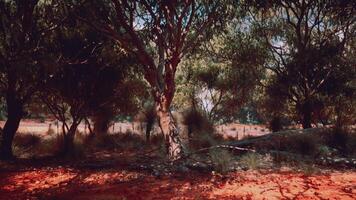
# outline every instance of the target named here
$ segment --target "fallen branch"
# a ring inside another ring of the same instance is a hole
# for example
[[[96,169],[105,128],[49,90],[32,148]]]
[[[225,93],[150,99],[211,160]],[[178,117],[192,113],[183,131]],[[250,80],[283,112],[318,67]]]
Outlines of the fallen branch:
[[[246,139],[241,140],[237,141],[233,141],[226,144],[228,145],[233,146],[246,146],[258,142],[270,139],[277,136],[286,136],[300,134],[313,134],[320,133],[320,131],[323,131],[328,129],[326,128],[310,128],[308,129],[292,130],[288,130],[284,131],[276,132],[264,135]]]

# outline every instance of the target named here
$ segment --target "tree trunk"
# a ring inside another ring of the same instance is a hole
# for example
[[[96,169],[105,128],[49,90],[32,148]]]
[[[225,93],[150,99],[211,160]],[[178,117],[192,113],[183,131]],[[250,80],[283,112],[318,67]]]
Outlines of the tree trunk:
[[[312,126],[311,127],[312,119],[312,109],[311,105],[308,101],[303,104],[301,112],[302,116],[302,125],[304,129],[311,128]]]
[[[168,158],[172,161],[176,160],[180,158],[183,152],[182,149],[182,145],[179,136],[179,130],[173,117],[171,113],[168,105],[164,104],[164,102],[157,102],[156,109],[156,111],[159,123],[161,130],[164,135],[167,150]]]
[[[14,96],[10,96],[8,97],[7,98],[7,107],[8,117],[3,130],[1,143],[0,144],[0,158],[6,160],[11,159],[13,158],[12,145],[14,137],[18,129],[19,125],[20,122],[23,116],[23,104],[17,100],[16,100]]]
[[[93,118],[94,126],[93,133],[94,131],[95,136],[99,136],[104,135],[108,132],[110,121],[110,119],[106,116],[98,115]]]
[[[74,122],[73,123],[66,134],[64,134],[64,140],[62,154],[65,155],[70,155],[70,153],[72,153],[74,149],[74,139],[77,128],[78,125]]]
[[[146,142],[150,142],[150,135],[153,125],[153,123],[146,123]]]

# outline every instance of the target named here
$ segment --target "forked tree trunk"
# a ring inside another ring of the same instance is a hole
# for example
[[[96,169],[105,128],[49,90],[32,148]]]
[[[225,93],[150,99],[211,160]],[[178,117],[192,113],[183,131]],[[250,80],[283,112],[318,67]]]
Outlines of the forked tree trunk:
[[[176,160],[180,158],[183,152],[182,149],[182,144],[179,137],[179,130],[175,121],[172,115],[168,105],[163,102],[157,102],[156,105],[156,111],[159,123],[161,130],[164,135],[167,150],[168,158],[172,161]]]
[[[8,117],[6,123],[5,123],[2,135],[0,146],[0,158],[6,160],[11,159],[13,158],[12,145],[14,137],[18,129],[19,125],[20,122],[23,116],[23,104],[17,100],[16,100],[14,96],[9,96],[7,99],[7,103],[8,109],[7,107]]]

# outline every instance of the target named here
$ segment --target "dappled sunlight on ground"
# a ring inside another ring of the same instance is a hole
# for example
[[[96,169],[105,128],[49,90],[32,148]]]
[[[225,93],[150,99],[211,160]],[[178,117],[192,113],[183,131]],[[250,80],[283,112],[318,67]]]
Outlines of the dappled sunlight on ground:
[[[262,174],[256,171],[237,173],[234,176],[242,178],[239,180],[233,179],[221,188],[214,188],[209,197],[224,197],[228,196],[233,197],[250,197],[253,199],[326,199],[352,199],[356,198],[356,173],[334,173],[323,175],[306,176],[300,173],[276,173]],[[333,181],[338,178],[339,182]]]
[[[124,171],[116,172],[95,172],[91,173],[81,181],[82,183],[90,185],[97,185],[112,184],[126,182],[132,181],[142,177],[143,176],[139,173],[126,171],[127,170],[122,170]]]
[[[254,170],[234,172],[224,176],[192,172],[185,174],[175,174],[156,177],[148,173],[142,173],[124,170],[85,170],[58,168],[51,169],[40,169],[20,172],[4,172],[0,173],[1,181],[0,192],[1,194],[0,199],[47,199],[138,199],[343,199],[356,199],[356,172],[326,172],[309,176],[299,173],[290,171],[286,172],[280,171],[256,171]]]
[[[27,171],[19,172],[4,172],[0,173],[0,177],[1,181],[0,186],[0,193],[3,193],[5,196],[1,196],[0,199],[5,199],[6,194],[13,198],[17,199],[21,199],[22,196],[26,196],[30,194],[34,194],[43,192],[44,190],[57,188],[62,187],[66,185],[72,181],[77,175],[77,174],[74,170],[66,168],[48,168],[46,169],[35,169]]]

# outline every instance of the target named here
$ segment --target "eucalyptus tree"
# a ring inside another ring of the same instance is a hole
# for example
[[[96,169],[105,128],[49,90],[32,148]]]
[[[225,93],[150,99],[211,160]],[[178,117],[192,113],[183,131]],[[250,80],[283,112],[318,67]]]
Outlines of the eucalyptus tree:
[[[175,91],[175,74],[182,58],[208,38],[225,24],[224,20],[233,8],[230,1],[197,1],[193,0],[165,1],[133,0],[135,1],[115,0],[102,2],[93,0],[91,5],[97,7],[96,11],[92,11],[91,14],[95,14],[101,20],[88,20],[84,16],[82,19],[118,42],[125,50],[134,54],[140,63],[143,70],[145,80],[149,83],[152,95],[155,102],[156,112],[161,129],[165,136],[168,151],[168,155],[171,160],[178,159],[183,152],[176,123],[171,113],[171,105]]]
[[[99,136],[106,133],[110,123],[117,114],[122,114],[130,112],[135,109],[135,98],[142,86],[141,82],[134,79],[134,73],[141,74],[135,67],[136,63],[134,58],[129,54],[123,52],[121,48],[109,38],[105,37],[101,33],[94,30],[78,19],[73,17],[63,22],[51,36],[50,40],[45,44],[49,54],[54,55],[57,59],[51,63],[52,67],[47,69],[45,83],[41,88],[40,95],[43,101],[47,106],[51,114],[62,123],[62,131],[64,142],[64,146],[61,153],[65,154],[69,154],[73,152],[74,144],[74,138],[80,123],[90,118],[94,123],[94,128],[91,136]]]
[[[184,69],[179,72],[179,83],[178,87],[179,97],[177,97],[177,106],[183,106],[182,103],[189,102],[186,106],[191,107],[195,110],[202,111],[211,122],[222,122],[238,120],[241,109],[253,101],[256,90],[260,85],[265,72],[264,65],[267,59],[268,53],[264,47],[259,43],[259,39],[254,36],[249,28],[249,20],[242,16],[236,16],[233,21],[229,23],[224,32],[203,43],[202,47],[184,61],[189,67]]]
[[[318,107],[323,107],[325,102],[322,97],[325,93],[327,88],[334,84],[344,85],[352,78],[345,73],[350,70],[350,65],[345,62],[345,53],[348,41],[355,36],[352,31],[355,24],[355,2],[351,1],[307,0],[277,0],[269,2],[259,1],[251,1],[258,9],[251,12],[251,17],[254,18],[256,31],[263,38],[271,53],[272,60],[266,68],[273,73],[271,83],[272,97],[277,98],[281,100],[286,99],[288,103],[293,105],[295,112],[304,128],[310,128]],[[339,93],[334,89],[334,94],[328,93],[329,96]]]
[[[35,0],[25,0],[21,1],[9,0],[4,1],[0,1],[0,16],[1,20],[0,27],[0,93],[5,98],[7,110],[7,119],[1,136],[0,149],[0,157],[6,159],[12,158],[12,141],[21,121],[25,114],[26,106],[30,101],[32,96],[38,88],[41,83],[43,76],[42,70],[44,65],[45,60],[49,59],[43,50],[42,45],[47,35],[55,29],[58,21],[64,20],[54,17],[59,9],[58,5],[56,1],[46,2]]]

